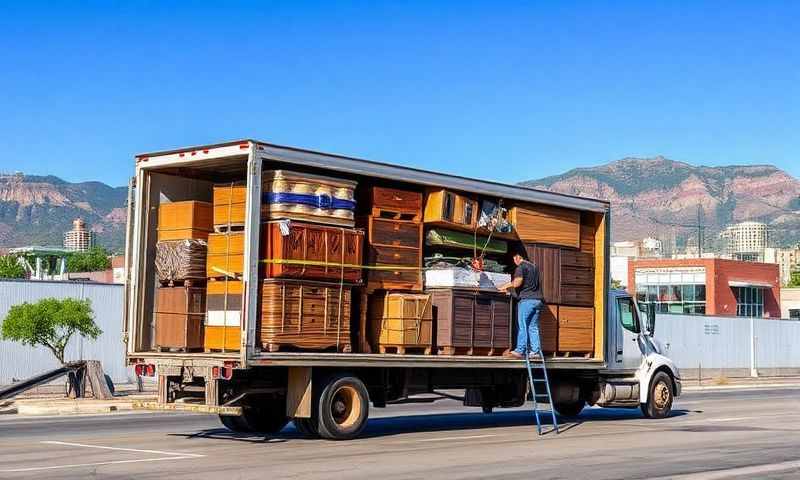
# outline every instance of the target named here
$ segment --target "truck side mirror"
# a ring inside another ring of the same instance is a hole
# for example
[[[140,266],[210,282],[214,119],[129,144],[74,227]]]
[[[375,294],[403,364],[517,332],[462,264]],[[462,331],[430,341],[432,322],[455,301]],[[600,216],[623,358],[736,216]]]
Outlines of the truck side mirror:
[[[656,306],[654,302],[649,302],[647,310],[647,330],[649,335],[653,336],[655,332],[656,320]]]

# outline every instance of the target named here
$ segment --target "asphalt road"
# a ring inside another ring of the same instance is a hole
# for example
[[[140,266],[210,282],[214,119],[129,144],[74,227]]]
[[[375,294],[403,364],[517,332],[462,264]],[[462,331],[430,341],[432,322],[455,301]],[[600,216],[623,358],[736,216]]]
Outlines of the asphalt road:
[[[221,428],[216,417],[180,414],[130,414],[53,418],[0,417],[0,478],[60,479],[65,478],[134,479],[221,479],[326,478],[371,479],[418,478],[568,478],[591,479],[681,478],[694,479],[741,478],[800,479],[800,388],[687,393],[677,401],[673,417],[661,420],[645,420],[637,410],[587,408],[577,421],[562,424],[562,434],[537,437],[530,410],[500,410],[489,416],[447,400],[433,404],[399,405],[373,411],[364,438],[346,442],[303,439],[290,424],[279,435],[269,438],[231,434]]]

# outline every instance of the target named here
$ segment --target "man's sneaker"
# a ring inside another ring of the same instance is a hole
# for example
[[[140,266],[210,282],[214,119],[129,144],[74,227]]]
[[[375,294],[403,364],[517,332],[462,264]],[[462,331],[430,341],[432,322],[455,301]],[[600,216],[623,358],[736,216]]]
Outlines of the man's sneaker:
[[[516,351],[512,350],[513,351],[508,351],[503,353],[503,357],[507,358],[522,359],[524,358],[523,355]]]
[[[534,360],[542,360],[542,356],[540,352],[539,354],[538,352],[536,353],[530,353],[528,358]]]

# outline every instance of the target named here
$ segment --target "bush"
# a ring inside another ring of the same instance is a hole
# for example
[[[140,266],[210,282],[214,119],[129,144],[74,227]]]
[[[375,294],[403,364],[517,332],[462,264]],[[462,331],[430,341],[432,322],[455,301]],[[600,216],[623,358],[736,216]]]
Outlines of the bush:
[[[108,251],[101,247],[93,247],[85,252],[79,252],[71,253],[67,258],[67,271],[71,273],[80,272],[86,272],[103,271],[110,268],[111,264]]]
[[[24,268],[19,262],[17,256],[8,255],[0,256],[0,278],[13,279],[25,278],[26,274]]]
[[[34,346],[43,346],[49,349],[60,363],[64,364],[64,356],[66,347],[73,334],[77,333],[84,337],[95,339],[101,335],[102,331],[93,320],[93,313],[89,300],[45,298],[35,303],[25,303],[11,307],[0,329],[0,338],[19,342],[25,345]]]

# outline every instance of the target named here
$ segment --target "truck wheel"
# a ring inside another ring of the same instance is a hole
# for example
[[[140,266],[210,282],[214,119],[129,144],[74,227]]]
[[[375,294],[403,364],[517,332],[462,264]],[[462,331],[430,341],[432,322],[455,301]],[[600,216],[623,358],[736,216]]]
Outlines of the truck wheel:
[[[322,389],[318,395],[315,404],[317,408],[316,415],[318,419],[318,431],[320,436],[327,439],[338,440],[352,439],[359,435],[367,423],[369,408],[369,397],[366,387],[357,377],[343,375],[332,377]]]
[[[314,438],[319,437],[318,426],[318,419],[310,418],[295,418],[292,420],[298,432],[305,436],[312,437]]]
[[[285,403],[274,401],[268,403],[264,406],[245,408],[241,417],[240,417],[246,425],[250,432],[269,433],[276,433],[281,431],[287,424],[289,420],[285,412]]]
[[[219,415],[219,418],[224,427],[229,430],[236,433],[247,433],[251,432],[248,426],[243,421],[241,416]]]
[[[558,414],[565,417],[574,417],[579,415],[583,409],[585,405],[585,401],[582,399],[574,402],[557,403],[553,406]]]
[[[667,417],[671,410],[674,396],[672,380],[669,375],[662,371],[657,373],[650,382],[649,393],[647,402],[641,404],[641,409],[645,417],[658,419]]]

